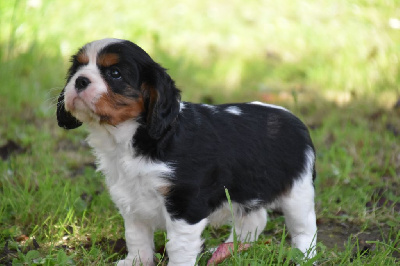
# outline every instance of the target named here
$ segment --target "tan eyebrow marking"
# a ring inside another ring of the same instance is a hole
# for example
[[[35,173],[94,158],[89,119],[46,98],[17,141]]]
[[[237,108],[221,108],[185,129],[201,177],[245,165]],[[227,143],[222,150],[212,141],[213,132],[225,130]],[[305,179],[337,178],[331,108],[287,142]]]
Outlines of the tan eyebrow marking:
[[[108,67],[110,66],[118,63],[119,61],[119,55],[114,53],[104,53],[106,54],[101,54],[97,59],[98,66],[99,65],[104,67]]]
[[[83,51],[82,51],[76,56],[76,60],[81,64],[88,64],[89,62],[89,58],[87,54]]]

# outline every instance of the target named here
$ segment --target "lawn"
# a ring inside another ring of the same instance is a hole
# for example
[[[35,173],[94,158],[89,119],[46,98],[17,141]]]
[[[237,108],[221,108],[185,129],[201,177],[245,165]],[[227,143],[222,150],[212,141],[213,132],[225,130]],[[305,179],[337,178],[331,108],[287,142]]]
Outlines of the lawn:
[[[122,219],[110,199],[101,174],[95,171],[94,157],[85,141],[85,128],[69,131],[58,128],[55,115],[56,98],[63,87],[70,56],[86,42],[106,37],[129,39],[141,46],[158,62],[167,68],[188,101],[212,103],[237,102],[257,100],[284,106],[300,117],[309,127],[317,152],[316,206],[318,227],[318,254],[315,259],[319,265],[397,265],[400,261],[400,6],[397,0],[315,0],[247,1],[239,0],[203,1],[144,1],[11,0],[0,2],[0,265],[96,265],[111,264],[126,254]],[[251,248],[228,259],[221,265],[288,265],[301,263],[301,254],[290,246],[290,238],[286,233],[282,213],[269,212],[269,221],[261,237]],[[209,250],[223,241],[229,235],[229,226],[216,229],[208,228],[204,233],[205,249],[199,258],[199,265],[205,265],[211,256]],[[160,231],[155,234],[157,258],[163,266],[168,260],[163,251],[166,235]]]

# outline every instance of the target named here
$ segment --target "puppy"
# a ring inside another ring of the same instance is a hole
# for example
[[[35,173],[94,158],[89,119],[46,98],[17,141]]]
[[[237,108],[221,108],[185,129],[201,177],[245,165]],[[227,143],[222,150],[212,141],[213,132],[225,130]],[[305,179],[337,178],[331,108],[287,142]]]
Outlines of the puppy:
[[[315,256],[316,236],[316,218],[314,208],[315,151],[306,126],[289,111],[281,107],[257,102],[216,105],[197,104],[181,101],[180,92],[167,72],[142,49],[130,41],[115,39],[103,39],[86,44],[72,58],[72,65],[68,71],[67,82],[58,99],[57,116],[59,126],[68,129],[78,128],[84,122],[89,130],[88,142],[97,158],[98,168],[104,173],[110,194],[124,219],[128,254],[125,260],[119,261],[118,265],[154,265],[154,253],[153,234],[156,229],[166,229],[168,241],[166,247],[169,257],[169,265],[194,265],[202,245],[201,234],[207,224],[218,226],[232,218],[227,201],[225,189],[229,192],[233,207],[234,225],[239,241],[255,241],[267,223],[266,207],[273,205],[282,209],[291,236],[293,246],[299,249],[309,258]],[[232,242],[234,230],[226,241]]]

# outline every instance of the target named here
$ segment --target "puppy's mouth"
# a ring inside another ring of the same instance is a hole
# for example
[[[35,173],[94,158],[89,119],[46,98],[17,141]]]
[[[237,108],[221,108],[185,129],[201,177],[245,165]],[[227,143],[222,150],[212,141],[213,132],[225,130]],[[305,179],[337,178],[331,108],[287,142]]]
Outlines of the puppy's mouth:
[[[66,101],[65,106],[66,110],[70,112],[74,117],[83,122],[99,122],[101,119],[101,115],[97,114],[95,108],[95,104],[100,97],[100,96],[94,98],[89,101],[91,102],[89,102],[78,94],[71,99],[67,100]]]
[[[72,103],[67,107],[69,108],[71,112],[78,111],[90,111],[90,107],[89,106],[81,97],[77,96],[74,99],[73,97]]]

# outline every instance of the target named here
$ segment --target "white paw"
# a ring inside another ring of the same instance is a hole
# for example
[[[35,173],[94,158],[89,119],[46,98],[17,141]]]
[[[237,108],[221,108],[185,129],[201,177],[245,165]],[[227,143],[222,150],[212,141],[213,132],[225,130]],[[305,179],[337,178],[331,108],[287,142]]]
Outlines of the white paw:
[[[129,259],[124,259],[126,260],[121,260],[117,262],[117,266],[132,266],[133,260]]]
[[[153,266],[154,264],[155,263],[151,260],[150,259],[145,262],[138,261],[130,259],[124,259],[126,260],[121,260],[117,262],[117,266],[133,266],[131,265],[138,266]]]

